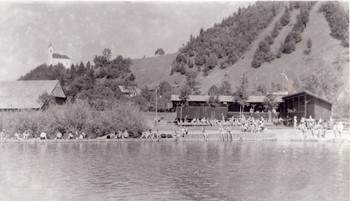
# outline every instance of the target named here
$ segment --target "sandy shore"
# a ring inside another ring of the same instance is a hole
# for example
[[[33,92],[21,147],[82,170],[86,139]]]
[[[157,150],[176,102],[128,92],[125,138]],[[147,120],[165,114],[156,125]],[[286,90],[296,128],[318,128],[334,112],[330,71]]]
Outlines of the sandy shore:
[[[339,142],[350,142],[350,134],[348,130],[344,131],[341,137],[335,136],[332,130],[327,130],[325,138],[321,137],[313,136],[309,129],[306,133],[306,137],[304,137],[301,131],[292,129],[278,130],[274,130],[270,129],[261,133],[257,133],[243,132],[236,130],[232,130],[231,133],[233,135],[224,135],[222,139],[217,130],[210,130],[205,132],[208,134],[207,140],[214,140],[237,141],[278,141],[306,141]],[[152,142],[151,139],[138,138],[120,139],[72,139],[68,140],[64,139],[58,140],[55,139],[41,140],[37,138],[30,138],[32,139],[22,140],[8,139],[5,141],[0,141],[0,143],[64,143],[99,142],[117,142],[140,141],[147,141]],[[179,139],[181,141],[192,141],[196,140],[203,141],[205,140],[200,130],[191,130],[188,135]],[[171,138],[161,138],[160,141],[163,142],[171,142],[175,141],[175,137]],[[173,134],[173,131],[167,130],[169,131],[162,131],[159,133]],[[155,138],[154,140],[156,143],[157,141]]]

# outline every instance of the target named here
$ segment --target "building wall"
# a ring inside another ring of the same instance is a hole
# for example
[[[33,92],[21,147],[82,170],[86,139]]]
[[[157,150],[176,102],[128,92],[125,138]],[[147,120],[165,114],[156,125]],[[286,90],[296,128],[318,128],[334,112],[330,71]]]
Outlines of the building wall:
[[[69,68],[71,65],[71,60],[69,59],[61,59],[53,58],[52,61],[51,65],[56,65],[60,63],[64,66],[66,67],[64,68]]]
[[[329,120],[331,113],[332,105],[329,104],[323,101],[316,99],[315,102],[315,119],[319,119],[322,118],[324,120]]]
[[[206,118],[221,119],[222,117],[221,113],[222,114],[226,117],[228,112],[228,107],[217,107],[213,108],[209,106],[184,106],[182,109],[182,116],[181,113],[181,106],[176,108],[177,116],[178,119],[184,119],[187,114],[187,119],[191,119],[196,118],[202,119],[204,117]]]
[[[55,100],[56,104],[61,105],[63,105],[65,103],[66,99],[67,98],[55,97]]]

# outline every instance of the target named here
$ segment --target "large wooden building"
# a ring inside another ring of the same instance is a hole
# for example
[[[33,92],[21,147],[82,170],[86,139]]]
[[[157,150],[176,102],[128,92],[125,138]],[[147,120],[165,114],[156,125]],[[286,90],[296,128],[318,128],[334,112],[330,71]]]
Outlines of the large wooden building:
[[[330,118],[332,109],[332,103],[308,91],[303,91],[292,94],[283,97],[284,102],[282,110],[283,111],[283,115],[286,119],[288,117],[292,118],[296,115],[299,121],[302,117],[309,118],[310,116],[315,119],[319,119],[322,118],[323,120],[327,120]]]
[[[240,106],[237,102],[235,102],[233,96],[219,96],[219,103],[217,107],[212,107],[208,104],[209,96],[207,95],[190,95],[188,99],[185,104],[181,101],[178,95],[172,95],[171,100],[174,108],[176,108],[177,115],[176,118],[179,119],[184,119],[185,117],[188,119],[198,118],[202,118],[221,119],[223,115],[225,118],[229,116],[239,116]],[[245,107],[243,111],[246,116],[250,113],[264,113],[265,109],[263,105],[266,96],[249,96],[247,103],[249,105]],[[282,100],[280,96],[277,96],[276,101],[282,104]],[[275,111],[279,112],[279,107],[277,107]],[[266,113],[265,118],[269,115]]]
[[[32,109],[36,110],[44,108],[44,103],[39,101],[39,97],[45,92],[49,95],[53,96],[57,104],[62,104],[66,101],[66,96],[58,80],[33,80],[29,81],[20,81],[0,82],[0,111],[17,110]]]

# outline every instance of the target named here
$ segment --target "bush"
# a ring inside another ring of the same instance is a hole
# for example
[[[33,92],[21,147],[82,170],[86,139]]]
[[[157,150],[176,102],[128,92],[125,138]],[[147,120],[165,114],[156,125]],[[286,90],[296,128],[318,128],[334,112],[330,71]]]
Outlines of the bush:
[[[308,50],[304,50],[303,52],[305,55],[309,55],[311,51],[311,49],[306,49]]]
[[[206,58],[205,58],[204,54],[200,54],[196,55],[195,59],[195,63],[197,66],[201,66],[206,62]]]
[[[323,13],[331,29],[331,36],[342,41],[342,45],[346,47],[348,47],[349,30],[349,19],[348,12],[345,11],[342,7],[339,2],[335,2],[329,1],[331,2],[324,2],[321,6],[319,10],[319,12]]]
[[[222,61],[220,64],[220,69],[226,69],[228,65],[227,64],[225,61]]]
[[[65,105],[61,106],[51,106],[48,110],[42,111],[37,111],[31,110],[19,112],[19,111],[3,113],[0,113],[0,124],[12,137],[16,131],[22,133],[26,130],[30,132],[33,137],[39,137],[40,132],[47,132],[49,138],[55,138],[55,132],[59,131],[63,133],[78,131],[83,131],[88,134],[89,138],[93,138],[107,134],[111,132],[116,132],[119,130],[128,130],[132,136],[137,136],[144,128],[144,124],[138,107],[131,103],[122,102],[111,105],[109,109],[105,111],[98,111],[90,106],[87,101],[78,100],[74,103],[69,102]]]
[[[280,20],[281,24],[284,26],[288,25],[290,21],[290,13],[288,9],[286,7],[285,11]]]
[[[270,45],[272,45],[274,43],[274,39],[270,36],[269,35],[265,37],[264,40]]]
[[[311,49],[312,45],[312,42],[310,38],[309,38],[307,42],[307,48]]]
[[[217,64],[218,60],[217,62],[217,56],[215,54],[211,54],[208,59],[207,63],[206,64],[209,70],[214,69]]]
[[[270,48],[270,44],[267,42],[269,41],[265,39],[264,41],[259,43],[259,46],[255,53],[251,64],[252,66],[252,67],[256,68],[260,67],[263,63],[272,61],[274,59],[273,54],[272,55]]]
[[[279,49],[276,54],[276,58],[281,58],[282,54],[282,51]]]

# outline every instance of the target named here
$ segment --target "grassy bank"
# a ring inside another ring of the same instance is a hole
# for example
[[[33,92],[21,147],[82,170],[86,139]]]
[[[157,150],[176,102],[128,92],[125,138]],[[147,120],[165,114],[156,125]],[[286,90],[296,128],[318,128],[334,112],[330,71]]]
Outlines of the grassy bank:
[[[118,102],[111,106],[106,111],[99,111],[93,108],[85,101],[78,100],[74,103],[69,102],[62,106],[54,105],[43,111],[35,111],[31,110],[25,111],[4,112],[0,113],[0,129],[6,129],[8,137],[12,137],[16,132],[22,133],[25,131],[29,132],[34,137],[38,137],[41,132],[46,132],[50,138],[54,138],[56,133],[59,131],[65,136],[68,132],[85,132],[88,136],[88,138],[95,138],[113,132],[128,130],[129,133],[133,136],[137,136],[140,132],[144,130],[144,119],[138,107],[132,103]]]

